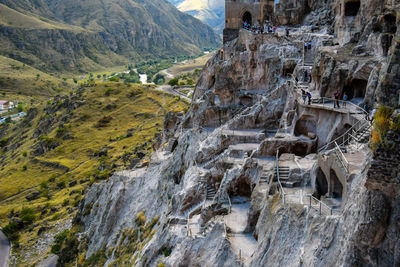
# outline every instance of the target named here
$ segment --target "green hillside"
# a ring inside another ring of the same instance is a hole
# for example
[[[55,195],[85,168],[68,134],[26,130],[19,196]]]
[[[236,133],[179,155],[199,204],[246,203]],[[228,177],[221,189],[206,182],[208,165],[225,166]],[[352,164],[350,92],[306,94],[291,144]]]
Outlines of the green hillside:
[[[20,61],[46,72],[57,72],[64,71],[78,73],[112,66],[123,65],[128,63],[160,58],[168,58],[185,55],[199,55],[204,48],[218,47],[221,39],[212,29],[193,17],[183,13],[167,2],[162,0],[94,0],[90,1],[68,0],[0,0],[0,50],[0,54]]]
[[[55,97],[50,101],[28,107],[28,118],[0,128],[0,152],[2,156],[0,160],[0,223],[3,227],[22,216],[20,212],[23,208],[32,210],[34,221],[23,223],[23,228],[15,231],[14,246],[14,255],[19,255],[18,266],[31,266],[32,262],[49,252],[37,250],[36,240],[41,237],[40,228],[45,227],[47,233],[57,232],[57,225],[62,224],[74,214],[85,189],[94,182],[108,178],[114,171],[128,168],[139,162],[146,162],[146,157],[152,150],[152,145],[155,140],[154,136],[162,129],[163,117],[170,110],[181,111],[188,108],[188,104],[173,96],[156,90],[151,86],[110,83],[99,83],[95,86],[77,90],[71,94]],[[33,255],[27,255],[23,251],[36,251]]]

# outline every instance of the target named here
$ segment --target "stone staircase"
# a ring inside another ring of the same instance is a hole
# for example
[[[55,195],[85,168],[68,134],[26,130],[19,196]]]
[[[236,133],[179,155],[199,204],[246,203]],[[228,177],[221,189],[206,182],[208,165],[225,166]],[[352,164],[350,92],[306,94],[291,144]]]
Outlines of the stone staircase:
[[[296,181],[291,181],[290,178],[289,174],[290,172],[290,168],[285,166],[281,166],[280,168],[279,166],[279,176],[282,187],[292,188],[296,186]],[[274,181],[277,181],[277,171],[275,167],[275,177]]]
[[[216,194],[217,190],[213,187],[208,184],[206,184],[206,200],[212,200],[210,201],[214,200],[214,198]]]

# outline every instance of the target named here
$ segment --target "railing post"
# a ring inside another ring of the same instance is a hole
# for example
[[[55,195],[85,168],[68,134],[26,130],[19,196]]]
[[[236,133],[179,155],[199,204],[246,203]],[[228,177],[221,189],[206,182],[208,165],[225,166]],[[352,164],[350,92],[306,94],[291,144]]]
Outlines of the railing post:
[[[313,197],[309,196],[309,201],[310,199],[309,203],[310,201],[310,209],[312,206],[312,198]]]
[[[322,214],[322,210],[321,201],[319,204],[319,212],[321,216]]]

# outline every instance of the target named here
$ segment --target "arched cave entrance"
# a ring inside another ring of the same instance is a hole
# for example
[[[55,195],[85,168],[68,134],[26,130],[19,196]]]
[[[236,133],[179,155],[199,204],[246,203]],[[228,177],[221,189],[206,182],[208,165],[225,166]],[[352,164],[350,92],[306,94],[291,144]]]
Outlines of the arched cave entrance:
[[[295,131],[294,132],[296,136],[298,136],[302,135],[307,136],[309,132],[316,133],[317,125],[316,127],[317,124],[313,116],[305,115],[303,115],[297,122],[295,127]]]
[[[317,168],[316,177],[316,190],[318,194],[318,198],[320,199],[320,197],[325,195],[328,191],[328,185],[327,180],[325,175],[320,167]]]
[[[234,186],[232,187],[228,190],[228,194],[231,198],[237,196],[250,198],[251,196],[252,190],[251,186],[245,178],[241,177],[240,177]]]
[[[331,188],[332,194],[332,198],[342,198],[343,190],[343,186],[339,179],[338,178],[334,170],[332,169],[331,168],[330,173]]]
[[[253,100],[252,97],[248,96],[241,96],[239,99],[241,104],[245,106],[250,106],[253,104]]]
[[[354,98],[364,98],[365,96],[368,83],[368,81],[359,79],[354,79],[348,84],[344,86],[343,91],[343,95],[346,91],[347,96],[348,94],[348,99],[350,100]]]
[[[385,14],[383,21],[383,25],[382,29],[384,33],[386,33],[395,34],[397,31],[396,17],[394,15],[390,14],[386,15]]]
[[[242,20],[243,23],[246,22],[251,25],[252,25],[252,16],[250,12],[246,11],[243,15]]]
[[[357,16],[358,13],[360,8],[360,1],[355,1],[351,0],[345,3],[345,16]]]

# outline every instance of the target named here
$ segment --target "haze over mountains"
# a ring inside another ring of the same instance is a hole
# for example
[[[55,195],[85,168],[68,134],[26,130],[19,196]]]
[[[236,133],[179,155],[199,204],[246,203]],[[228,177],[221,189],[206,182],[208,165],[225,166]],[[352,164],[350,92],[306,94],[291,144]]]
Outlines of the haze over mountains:
[[[0,0],[0,54],[23,62],[44,71],[68,71],[73,72],[86,71],[104,66],[122,65],[129,62],[150,59],[172,57],[184,55],[197,55],[204,49],[220,46],[220,38],[212,29],[191,16],[178,11],[174,6],[163,0],[93,0],[89,1],[73,0]]]
[[[225,1],[219,0],[168,0],[172,3],[181,11],[190,14],[199,19],[213,28],[216,32],[221,33],[224,27],[225,7]]]

